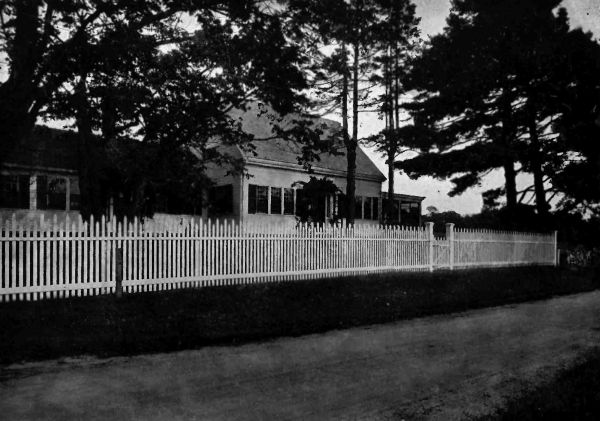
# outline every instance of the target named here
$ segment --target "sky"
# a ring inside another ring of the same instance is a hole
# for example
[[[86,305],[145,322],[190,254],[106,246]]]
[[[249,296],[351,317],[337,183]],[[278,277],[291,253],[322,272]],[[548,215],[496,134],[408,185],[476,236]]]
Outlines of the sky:
[[[434,179],[430,177],[422,177],[416,180],[412,180],[404,174],[397,172],[395,176],[394,191],[398,193],[426,196],[423,202],[423,210],[430,206],[434,206],[440,211],[452,210],[462,214],[471,214],[480,212],[483,204],[481,195],[484,191],[502,186],[504,182],[504,176],[502,170],[496,170],[484,178],[481,186],[470,189],[461,195],[450,198],[447,193],[452,189],[452,182]],[[580,27],[587,31],[593,32],[596,38],[600,37],[600,0],[563,0],[562,4],[568,11],[572,28]],[[421,18],[420,29],[424,39],[442,31],[445,25],[445,21],[450,9],[450,0],[414,0],[417,7],[416,12]],[[359,123],[359,133],[361,137],[376,133],[383,128],[383,122],[379,120],[375,114],[363,114]],[[383,158],[375,152],[365,147],[363,148],[383,173],[387,175],[387,167]],[[531,184],[531,176],[524,174],[517,177],[517,183],[520,189]],[[387,181],[382,188],[387,192]]]

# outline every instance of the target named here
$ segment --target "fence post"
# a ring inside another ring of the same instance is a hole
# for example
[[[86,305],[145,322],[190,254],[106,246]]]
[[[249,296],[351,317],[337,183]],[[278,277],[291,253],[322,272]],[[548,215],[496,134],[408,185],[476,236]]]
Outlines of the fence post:
[[[557,267],[559,262],[558,253],[557,242],[557,238],[558,232],[556,229],[553,234],[554,242],[554,266]]]
[[[115,262],[116,262],[115,272],[116,284],[115,292],[117,298],[121,298],[123,290],[122,284],[123,278],[123,247],[117,247],[116,250]]]
[[[448,243],[449,251],[449,269],[453,271],[454,265],[454,228],[455,224],[453,223],[446,223],[446,239]]]
[[[426,229],[428,234],[429,244],[429,271],[433,273],[434,267],[434,243],[435,239],[433,230],[434,226],[434,222],[427,222],[426,225]]]

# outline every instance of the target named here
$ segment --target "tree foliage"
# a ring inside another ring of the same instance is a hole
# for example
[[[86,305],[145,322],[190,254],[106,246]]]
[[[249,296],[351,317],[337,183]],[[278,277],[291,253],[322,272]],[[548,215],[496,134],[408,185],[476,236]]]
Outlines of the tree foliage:
[[[308,182],[301,181],[294,184],[299,188],[297,192],[299,199],[297,205],[297,209],[296,213],[298,222],[305,223],[336,223],[340,218],[340,214],[333,214],[331,218],[327,221],[326,212],[326,202],[332,197],[338,195],[343,198],[342,193],[332,180],[325,177],[318,178],[311,175]]]
[[[373,106],[372,89],[376,82],[372,77],[381,66],[382,50],[392,49],[395,53],[400,54],[400,45],[404,45],[414,34],[416,21],[414,14],[414,5],[408,0],[395,1],[383,0],[291,0],[289,4],[297,26],[307,32],[318,46],[315,52],[317,65],[313,69],[313,92],[318,98],[316,105],[327,112],[337,111],[341,112],[342,126],[341,138],[344,144],[347,163],[346,202],[346,216],[349,223],[354,223],[355,195],[356,150],[359,144],[358,128],[361,120],[360,112]],[[330,54],[322,53],[328,46]],[[352,121],[352,128],[348,127]]]
[[[389,2],[382,5],[385,12],[385,17],[380,25],[381,36],[379,48],[379,55],[376,59],[379,64],[379,72],[370,79],[384,91],[376,100],[379,104],[380,112],[385,122],[385,126],[383,130],[367,139],[367,144],[373,147],[385,157],[388,170],[388,194],[387,207],[384,211],[384,222],[392,223],[398,220],[396,209],[393,204],[395,177],[395,161],[403,153],[407,151],[403,146],[404,121],[400,122],[402,106],[401,96],[406,94],[404,83],[409,67],[408,61],[418,45],[417,38],[419,34],[418,27],[419,19],[415,15],[415,5],[410,2]]]
[[[303,55],[299,45],[288,36],[285,17],[263,1],[207,1],[187,2],[154,0],[147,2],[62,2],[22,1],[4,2],[2,8],[2,49],[8,56],[8,78],[0,87],[0,131],[11,136],[0,136],[6,147],[32,128],[38,118],[57,118],[73,121],[80,138],[82,207],[83,215],[103,212],[109,194],[128,201],[119,208],[134,214],[143,213],[148,194],[159,187],[156,169],[185,165],[185,171],[195,176],[195,185],[204,183],[206,165],[227,163],[239,168],[240,162],[232,162],[233,158],[216,152],[215,141],[251,147],[252,137],[242,131],[240,122],[230,117],[233,108],[245,109],[251,102],[264,102],[281,115],[296,110],[303,101],[302,90],[306,88],[305,75],[301,70]],[[100,178],[100,166],[93,156],[91,145],[100,142],[104,146],[123,146],[124,152],[110,156],[118,173],[109,189],[94,181]],[[148,147],[138,149],[139,159],[130,159],[132,152],[126,144],[133,139]],[[196,30],[190,33],[182,23],[187,20]],[[186,158],[192,150],[198,162]],[[123,192],[125,184],[133,191]],[[170,178],[167,170],[163,178]]]
[[[560,4],[560,0],[543,0],[532,2],[455,0],[444,33],[433,38],[425,53],[415,61],[409,85],[420,92],[412,111],[418,127],[411,138],[413,146],[422,150],[421,156],[397,164],[414,178],[427,173],[440,178],[452,177],[455,187],[451,194],[460,194],[466,189],[478,185],[482,177],[497,168],[504,168],[506,185],[487,194],[489,200],[504,192],[509,207],[514,208],[519,200],[515,179],[518,171],[533,174],[533,185],[520,193],[521,200],[533,191],[538,213],[545,214],[549,210],[548,201],[558,193],[558,184],[551,182],[562,170],[575,148],[559,134],[567,128],[557,126],[559,121],[567,122],[563,117],[571,114],[570,126],[578,119],[570,110],[580,101],[574,91],[579,89],[597,92],[599,69],[597,65],[598,47],[589,34],[570,29],[565,9],[556,9]],[[580,54],[584,50],[593,55]]]
[[[281,116],[293,112],[301,116],[287,129],[273,121],[274,135],[303,143],[301,161],[308,169],[321,151],[337,148],[333,137],[323,142],[320,130],[299,112],[304,106],[342,114],[341,136],[347,160],[347,222],[354,222],[356,154],[360,113],[377,105],[387,121],[385,130],[370,139],[388,159],[390,191],[393,195],[394,161],[403,147],[420,150],[420,156],[395,164],[414,178],[426,174],[454,181],[453,195],[479,184],[484,176],[494,169],[504,169],[505,184],[485,193],[485,207],[492,210],[504,194],[508,207],[516,211],[520,202],[534,197],[538,214],[547,214],[552,197],[562,197],[561,206],[574,211],[600,211],[600,45],[588,34],[571,28],[560,0],[454,0],[444,33],[433,38],[419,57],[408,65],[406,59],[418,22],[411,0],[127,0],[95,0],[75,1],[9,0],[0,2],[0,46],[6,77],[0,84],[0,152],[12,149],[42,119],[62,119],[78,131],[83,215],[103,213],[109,197],[116,197],[121,215],[151,214],[153,200],[190,189],[197,198],[196,186],[207,185],[206,170],[209,165],[227,165],[241,171],[241,162],[214,148],[216,142],[252,149],[253,138],[231,114],[233,109],[246,110],[251,103],[265,104]],[[400,94],[412,89],[418,93],[413,104],[408,104],[415,125],[400,125]],[[519,173],[532,174],[533,184],[518,192],[515,179]],[[308,104],[306,94],[315,94],[320,100]],[[378,97],[372,96],[375,85],[384,92]]]

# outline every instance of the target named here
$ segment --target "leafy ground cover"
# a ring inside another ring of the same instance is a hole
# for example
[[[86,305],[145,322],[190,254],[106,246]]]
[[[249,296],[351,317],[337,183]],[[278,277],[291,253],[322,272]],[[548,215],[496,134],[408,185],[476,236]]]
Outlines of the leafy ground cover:
[[[249,285],[131,294],[118,299],[113,296],[86,297],[29,302],[0,303],[0,364],[29,360],[37,360],[87,354],[103,357],[191,349],[214,344],[235,344],[284,336],[293,336],[363,325],[382,323],[427,315],[455,312],[482,307],[544,298],[596,289],[600,286],[599,273],[545,267],[529,267],[426,273],[371,274],[366,276],[272,284]]]

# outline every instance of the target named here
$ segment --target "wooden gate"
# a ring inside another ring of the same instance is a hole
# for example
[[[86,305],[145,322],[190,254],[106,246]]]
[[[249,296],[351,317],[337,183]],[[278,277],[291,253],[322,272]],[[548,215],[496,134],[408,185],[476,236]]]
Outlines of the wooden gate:
[[[443,238],[435,238],[433,245],[433,264],[434,268],[450,268],[450,240]]]

